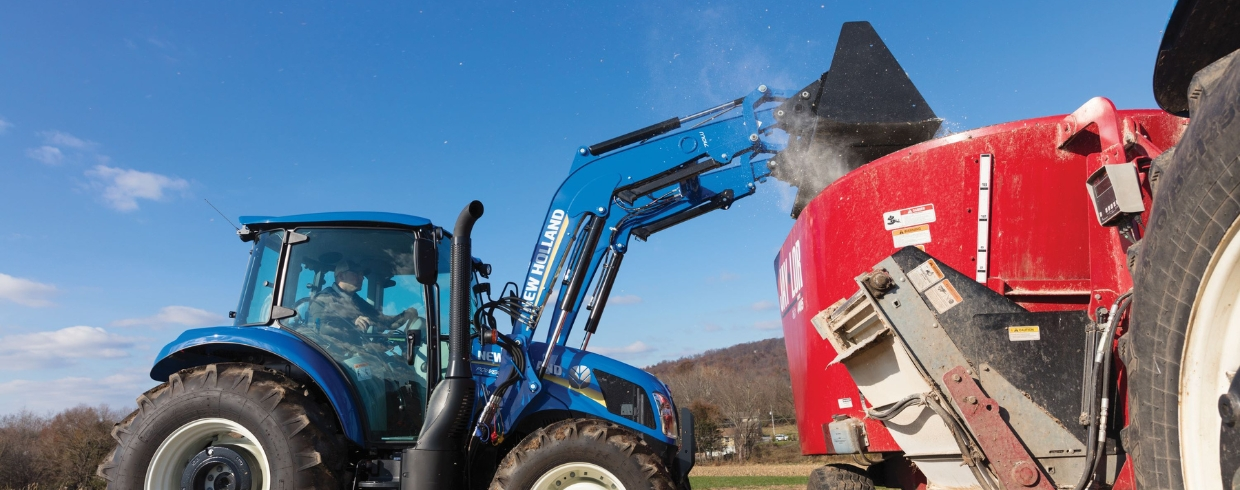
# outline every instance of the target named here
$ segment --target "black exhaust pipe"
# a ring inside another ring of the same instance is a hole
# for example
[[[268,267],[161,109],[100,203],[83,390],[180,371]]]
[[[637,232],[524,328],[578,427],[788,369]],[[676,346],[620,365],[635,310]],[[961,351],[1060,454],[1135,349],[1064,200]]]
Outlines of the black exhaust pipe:
[[[484,208],[481,202],[474,200],[462,210],[455,225],[451,257],[449,365],[447,375],[435,388],[429,399],[424,423],[416,446],[403,451],[402,461],[401,490],[427,490],[464,488],[466,466],[466,449],[469,439],[475,389],[469,362],[470,285],[472,274],[471,232],[475,222],[483,215]]]

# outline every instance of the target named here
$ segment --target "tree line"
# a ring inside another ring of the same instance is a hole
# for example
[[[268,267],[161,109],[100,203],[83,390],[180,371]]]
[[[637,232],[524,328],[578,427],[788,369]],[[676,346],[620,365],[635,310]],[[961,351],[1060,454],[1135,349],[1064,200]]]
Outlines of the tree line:
[[[105,405],[95,406],[80,405],[52,415],[40,415],[26,410],[0,417],[0,489],[46,490],[61,489],[66,490],[103,489],[107,486],[103,480],[95,476],[96,468],[116,444],[111,435],[112,427],[130,412],[114,410]]]
[[[668,361],[646,368],[667,384],[678,404],[693,412],[698,453],[707,459],[723,451],[726,437],[731,437],[735,453],[727,457],[740,461],[748,460],[759,442],[763,426],[769,424],[772,417],[782,420],[795,420],[795,411],[783,339],[769,339],[711,351],[674,361]]]

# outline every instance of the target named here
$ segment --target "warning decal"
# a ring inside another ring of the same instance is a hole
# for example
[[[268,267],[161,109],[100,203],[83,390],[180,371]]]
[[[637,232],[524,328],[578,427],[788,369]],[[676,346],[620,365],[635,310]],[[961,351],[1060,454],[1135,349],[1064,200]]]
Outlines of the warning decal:
[[[908,273],[907,275],[910,281],[918,292],[922,292],[945,277],[934,259],[929,259]]]
[[[949,279],[944,279],[924,292],[926,297],[940,314],[945,312],[957,305],[961,303],[963,299],[951,283]]]
[[[849,396],[844,398],[837,399],[838,407],[842,409],[849,408],[853,408],[853,401]]]
[[[1008,328],[1010,341],[1036,341],[1040,340],[1040,330],[1039,326],[1013,326]]]
[[[895,229],[930,223],[936,221],[936,217],[933,203],[887,212],[886,211],[883,215],[885,229],[890,231]]]
[[[891,231],[895,248],[902,248],[906,246],[912,246],[921,245],[931,242],[931,237],[929,225],[920,225]]]

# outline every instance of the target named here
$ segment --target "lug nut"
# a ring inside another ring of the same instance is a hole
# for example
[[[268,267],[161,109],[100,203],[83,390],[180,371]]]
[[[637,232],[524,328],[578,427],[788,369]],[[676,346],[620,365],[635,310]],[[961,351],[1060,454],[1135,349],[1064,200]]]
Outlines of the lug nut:
[[[1218,403],[1219,412],[1222,423],[1228,427],[1235,427],[1238,416],[1240,416],[1240,400],[1238,400],[1234,393],[1230,392],[1220,396]]]

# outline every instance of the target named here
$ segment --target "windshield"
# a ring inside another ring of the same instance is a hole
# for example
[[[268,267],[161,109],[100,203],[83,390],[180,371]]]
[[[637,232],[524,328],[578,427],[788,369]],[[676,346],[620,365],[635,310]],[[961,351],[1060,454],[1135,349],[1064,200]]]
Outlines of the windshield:
[[[414,441],[422,424],[428,366],[426,338],[426,289],[413,275],[415,233],[399,230],[324,228],[295,230],[308,238],[290,247],[280,305],[296,312],[295,316],[281,320],[281,325],[297,332],[321,346],[344,370],[354,383],[365,407],[371,438],[378,441]],[[407,336],[413,336],[414,365],[406,363]]]

